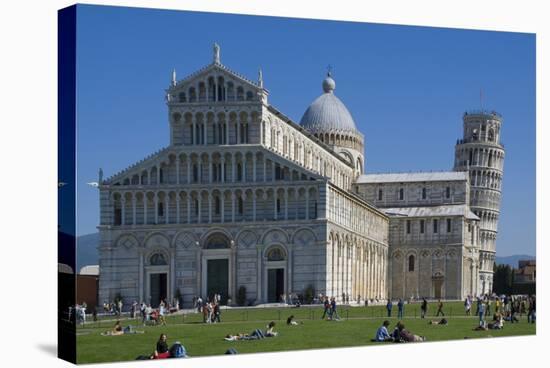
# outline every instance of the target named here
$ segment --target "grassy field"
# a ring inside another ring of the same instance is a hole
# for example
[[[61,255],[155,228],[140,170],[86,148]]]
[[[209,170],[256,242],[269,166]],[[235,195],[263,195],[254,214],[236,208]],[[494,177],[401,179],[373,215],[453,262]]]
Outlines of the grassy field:
[[[167,318],[167,326],[152,326],[144,327],[136,320],[122,319],[123,326],[130,324],[146,332],[142,334],[115,336],[100,336],[101,332],[112,328],[113,322],[106,319],[77,328],[77,349],[78,363],[90,363],[114,361],[134,360],[138,355],[147,355],[152,353],[160,333],[167,333],[169,345],[176,341],[182,342],[191,357],[223,354],[228,348],[233,347],[240,353],[246,353],[297,350],[322,348],[360,346],[374,344],[370,340],[383,320],[387,318],[384,306],[358,307],[339,307],[340,321],[321,321],[322,306],[315,307],[248,309],[234,309],[222,311],[222,324],[203,324],[200,314],[173,315]],[[465,317],[461,302],[446,303],[444,311],[449,322],[448,326],[429,325],[428,320],[434,319],[435,305],[430,305],[429,316],[424,320],[419,318],[419,304],[406,305],[404,321],[407,329],[416,334],[426,336],[428,341],[440,341],[457,339],[524,335],[535,334],[536,330],[535,324],[528,324],[525,316],[516,324],[505,323],[504,330],[472,331],[478,321],[477,317]],[[279,336],[261,340],[228,342],[223,339],[226,334],[249,333],[258,328],[265,330],[266,323],[273,320],[277,323],[275,330],[279,332]],[[290,313],[294,315],[296,320],[304,323],[297,326],[287,326],[285,322]],[[394,307],[391,320],[391,329],[397,322],[397,308]]]

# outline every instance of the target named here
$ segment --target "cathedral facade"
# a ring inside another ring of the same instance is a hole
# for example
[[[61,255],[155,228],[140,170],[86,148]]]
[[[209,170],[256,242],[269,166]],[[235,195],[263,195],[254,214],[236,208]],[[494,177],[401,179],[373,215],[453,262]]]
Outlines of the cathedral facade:
[[[256,81],[249,80],[221,63],[219,46],[214,45],[212,63],[178,82],[174,71],[171,83],[166,92],[170,137],[168,146],[99,183],[100,199],[100,267],[99,300],[112,300],[119,295],[124,299],[142,301],[156,305],[161,300],[181,296],[188,306],[194,297],[220,294],[224,303],[236,303],[237,295],[244,293],[247,305],[278,302],[282,295],[316,293],[352,301],[404,297],[421,297],[457,299],[490,291],[494,255],[504,149],[499,143],[501,117],[495,114],[482,112],[464,115],[464,139],[457,142],[454,171],[438,173],[386,174],[364,174],[364,136],[357,128],[351,114],[334,92],[336,85],[329,73],[322,85],[322,93],[306,110],[299,125],[268,103],[268,91],[264,88],[261,70]]]

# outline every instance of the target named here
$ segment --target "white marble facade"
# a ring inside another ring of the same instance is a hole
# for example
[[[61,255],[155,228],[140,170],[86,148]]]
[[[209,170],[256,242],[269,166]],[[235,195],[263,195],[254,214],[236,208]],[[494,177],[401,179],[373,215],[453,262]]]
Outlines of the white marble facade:
[[[481,240],[496,232],[487,232],[483,213],[470,212],[471,178],[462,167],[462,151],[457,144],[456,171],[425,177],[393,178],[392,174],[364,175],[364,140],[345,105],[334,95],[335,83],[329,74],[323,82],[323,94],[308,107],[299,125],[269,104],[260,70],[257,81],[248,80],[221,63],[219,47],[215,44],[212,63],[178,82],[174,71],[166,96],[169,115],[170,145],[104,180],[100,174],[100,280],[99,301],[112,300],[118,293],[125,299],[157,303],[160,298],[171,299],[180,293],[188,306],[194,296],[208,297],[213,292],[222,293],[222,301],[235,303],[239,288],[245,286],[247,303],[255,304],[278,301],[281,294],[303,294],[309,286],[318,294],[357,300],[416,296],[458,298],[481,292],[479,273],[489,276],[488,269],[481,266],[480,255],[493,255],[494,246],[481,246]],[[485,194],[480,190],[474,199],[479,203]],[[417,235],[422,220],[426,234]],[[441,229],[437,236],[433,235],[434,225]]]

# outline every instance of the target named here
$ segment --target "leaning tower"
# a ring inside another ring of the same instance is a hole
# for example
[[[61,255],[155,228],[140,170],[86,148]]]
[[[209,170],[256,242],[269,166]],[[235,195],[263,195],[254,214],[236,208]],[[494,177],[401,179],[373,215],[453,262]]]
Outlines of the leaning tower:
[[[502,177],[505,152],[500,140],[501,125],[503,120],[501,115],[496,112],[483,110],[463,113],[463,139],[457,141],[455,149],[455,158],[454,171],[468,171],[470,179],[470,208],[480,219],[478,239],[479,251],[478,271],[479,271],[478,294],[492,293],[493,281],[493,266],[496,250],[497,227],[500,210]]]

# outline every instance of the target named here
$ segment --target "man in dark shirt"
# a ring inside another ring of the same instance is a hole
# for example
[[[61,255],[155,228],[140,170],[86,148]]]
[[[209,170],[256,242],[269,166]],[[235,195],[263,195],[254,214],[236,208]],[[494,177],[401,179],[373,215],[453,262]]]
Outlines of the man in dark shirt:
[[[439,299],[438,305],[438,309],[436,315],[437,316],[439,316],[441,314],[442,316],[446,316],[445,315],[443,311],[443,302]]]
[[[421,306],[421,318],[425,318],[425,316],[427,312],[428,307],[428,303],[426,299],[424,297]]]
[[[404,306],[404,302],[403,299],[400,298],[397,305],[398,307],[398,319],[403,319]]]
[[[321,319],[324,319],[328,314],[329,320],[331,317],[331,305],[328,296],[325,296],[323,303],[324,309],[323,315],[322,315]]]
[[[393,305],[391,300],[389,298],[388,301],[386,305],[387,313],[387,317],[391,317],[391,314]]]
[[[337,320],[339,320],[340,319],[337,312],[336,307],[337,307],[336,302],[334,296],[331,300],[331,313],[332,319]]]

